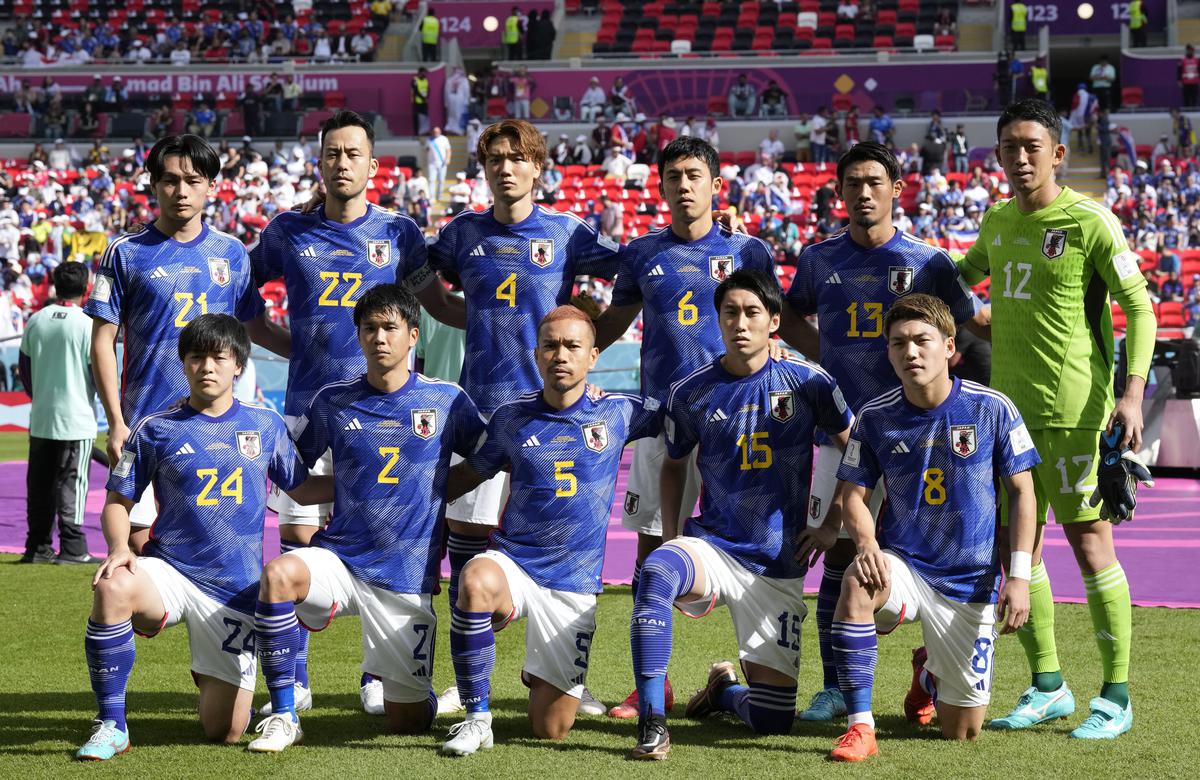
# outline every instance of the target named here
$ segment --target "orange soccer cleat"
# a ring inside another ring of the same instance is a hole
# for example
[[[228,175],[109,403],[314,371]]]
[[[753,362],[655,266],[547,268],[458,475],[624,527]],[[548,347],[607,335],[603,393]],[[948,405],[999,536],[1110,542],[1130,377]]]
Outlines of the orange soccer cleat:
[[[920,678],[927,658],[927,651],[924,646],[913,650],[912,662],[913,674],[910,689],[903,701],[903,708],[906,718],[911,722],[921,725],[927,725],[931,723],[936,713],[933,696],[922,687]]]
[[[864,723],[856,723],[850,727],[846,734],[838,739],[830,755],[831,759],[836,761],[853,762],[862,761],[878,753],[874,728]]]

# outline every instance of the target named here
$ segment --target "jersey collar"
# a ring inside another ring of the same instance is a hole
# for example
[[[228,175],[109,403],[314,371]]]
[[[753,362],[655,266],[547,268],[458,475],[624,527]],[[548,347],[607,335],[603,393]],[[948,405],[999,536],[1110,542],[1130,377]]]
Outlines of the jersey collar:
[[[952,376],[952,387],[950,392],[946,398],[937,406],[931,409],[925,409],[912,404],[902,390],[901,393],[905,405],[911,414],[918,416],[937,416],[956,400],[961,387],[961,379],[956,376]]]

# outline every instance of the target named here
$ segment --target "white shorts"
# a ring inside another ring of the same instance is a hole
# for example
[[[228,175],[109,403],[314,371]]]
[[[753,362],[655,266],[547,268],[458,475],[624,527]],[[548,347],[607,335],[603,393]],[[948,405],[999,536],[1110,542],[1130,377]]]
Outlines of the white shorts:
[[[820,445],[813,467],[809,500],[808,527],[818,527],[823,524],[833,500],[838,484],[837,474],[841,459],[841,454],[833,444]],[[872,517],[877,520],[886,492],[884,481],[881,477],[872,491],[868,504]],[[838,534],[838,539],[849,539],[844,523]]]
[[[243,689],[253,691],[256,683],[256,657],[252,616],[223,605],[205,593],[167,562],[157,558],[138,557],[137,568],[149,577],[157,590],[165,608],[164,620],[155,632],[141,635],[152,638],[163,629],[184,622],[187,626],[191,659],[191,671],[196,674],[209,676]]]
[[[157,518],[158,510],[154,492],[153,485],[147,485],[140,500],[135,504],[129,514],[129,521],[132,529],[143,529],[151,527]]]
[[[309,569],[310,585],[307,597],[296,605],[297,618],[308,631],[322,631],[336,616],[360,615],[363,653],[362,671],[382,679],[385,700],[401,703],[425,702],[431,689],[437,617],[432,607],[430,594],[397,593],[367,584],[354,576],[336,554],[323,548],[305,547],[284,554],[299,557]]]
[[[702,564],[706,588],[701,600],[685,603],[676,602],[676,608],[689,617],[698,618],[706,616],[717,606],[728,605],[734,627],[741,661],[763,665],[795,679],[797,675],[800,655],[801,625],[807,613],[803,597],[803,578],[787,579],[770,578],[752,573],[731,557],[706,541],[692,537],[680,537],[672,542],[692,553]]]
[[[889,562],[891,588],[887,602],[875,615],[877,630],[884,635],[903,623],[921,622],[923,638],[929,656],[924,668],[937,679],[937,701],[960,707],[986,706],[990,702],[995,632],[995,605],[988,603],[964,603],[951,600],[931,587],[901,558],[889,550],[883,550]]]
[[[497,527],[502,507],[507,500],[509,492],[509,474],[501,471],[492,478],[481,483],[473,490],[446,504],[445,519],[465,523]],[[456,454],[451,457],[451,467],[464,459]]]
[[[622,527],[645,535],[662,537],[662,527],[660,477],[666,452],[665,436],[661,434],[655,438],[644,438],[636,441],[622,513]],[[697,449],[693,449],[687,459],[687,473],[680,516],[680,525],[693,514],[699,495],[701,483],[696,460]]]
[[[268,494],[267,507],[278,514],[278,525],[304,525],[321,527],[327,523],[332,509],[332,503],[302,505],[297,503],[276,485],[272,485]],[[311,475],[328,475],[333,473],[332,452],[327,451],[309,471]]]
[[[585,686],[592,639],[595,630],[596,594],[583,594],[545,588],[534,582],[516,562],[499,551],[488,551],[474,557],[491,559],[498,564],[504,573],[514,607],[511,615],[500,624],[494,626],[497,631],[521,617],[526,618],[526,655],[522,678],[538,677],[574,698],[581,698]]]

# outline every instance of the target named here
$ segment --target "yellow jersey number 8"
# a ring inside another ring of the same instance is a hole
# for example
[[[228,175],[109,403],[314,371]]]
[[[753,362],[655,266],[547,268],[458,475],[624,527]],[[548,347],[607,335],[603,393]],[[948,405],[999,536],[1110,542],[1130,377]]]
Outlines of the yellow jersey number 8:
[[[942,469],[936,468],[930,468],[923,471],[924,491],[924,499],[927,504],[934,505],[941,505],[946,501],[947,495],[944,483],[944,473]]]

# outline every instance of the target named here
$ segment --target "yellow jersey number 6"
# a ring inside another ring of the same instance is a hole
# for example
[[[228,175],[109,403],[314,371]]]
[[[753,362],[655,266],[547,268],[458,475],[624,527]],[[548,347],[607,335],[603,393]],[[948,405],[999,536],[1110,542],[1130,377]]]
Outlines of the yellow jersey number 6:
[[[683,296],[678,303],[677,319],[679,323],[683,325],[690,325],[698,322],[699,314],[699,309],[696,305],[689,302],[693,296],[693,291],[688,290]]]

